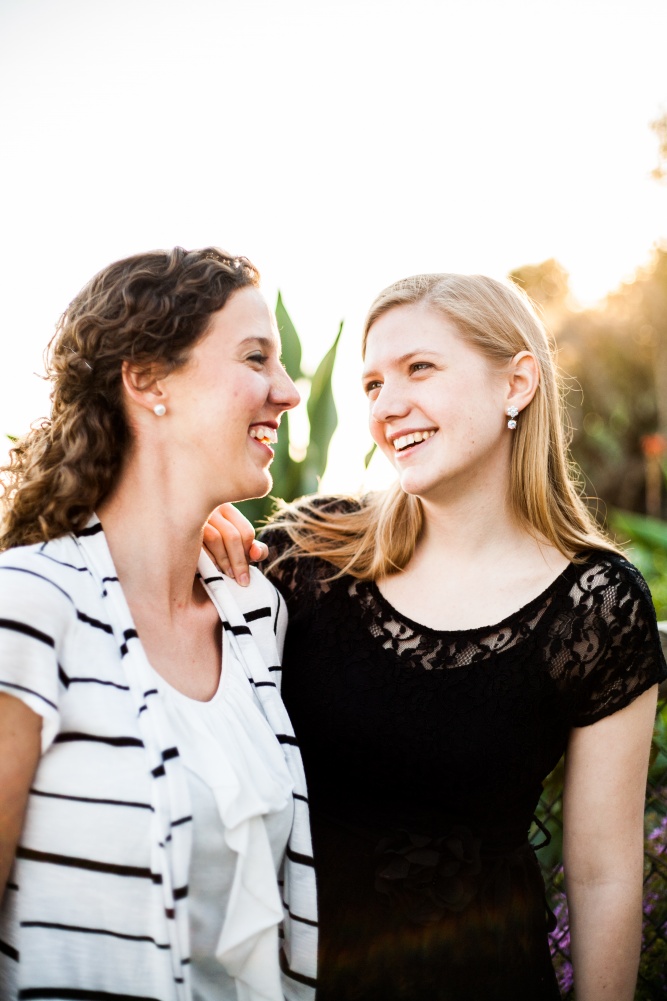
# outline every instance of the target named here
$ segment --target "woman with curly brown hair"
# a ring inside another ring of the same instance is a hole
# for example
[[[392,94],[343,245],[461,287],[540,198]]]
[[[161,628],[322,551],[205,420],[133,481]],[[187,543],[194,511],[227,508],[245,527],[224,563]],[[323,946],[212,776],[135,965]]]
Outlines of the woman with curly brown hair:
[[[213,248],[189,252],[178,248],[134,256],[102,270],[68,306],[50,348],[48,372],[53,385],[51,417],[18,442],[3,476],[0,587],[0,992],[4,998],[111,998],[215,1001],[310,998],[314,987],[316,916],[305,784],[299,750],[277,689],[286,609],[276,590],[255,570],[249,588],[224,580],[201,549],[203,526],[216,504],[266,494],[281,414],[298,403],[298,392],[282,367],[276,323],[259,290],[259,274],[248,261]],[[162,543],[164,522],[172,534],[168,549]]]
[[[286,598],[291,618],[285,648],[283,694],[302,748],[310,794],[320,913],[319,1001],[555,1001],[560,996],[549,954],[549,916],[540,870],[528,836],[543,781],[565,751],[564,856],[577,1001],[632,1001],[641,939],[644,791],[657,685],[666,674],[650,594],[641,576],[598,529],[577,492],[568,465],[554,364],[546,333],[526,298],[513,285],[478,275],[427,274],[401,280],[378,295],[365,322],[363,384],[368,400],[371,435],[398,474],[391,490],[358,498],[307,498],[283,511],[262,537],[270,546],[268,574]],[[215,526],[233,542],[223,520],[216,515],[205,539],[224,567],[228,561],[216,547]]]

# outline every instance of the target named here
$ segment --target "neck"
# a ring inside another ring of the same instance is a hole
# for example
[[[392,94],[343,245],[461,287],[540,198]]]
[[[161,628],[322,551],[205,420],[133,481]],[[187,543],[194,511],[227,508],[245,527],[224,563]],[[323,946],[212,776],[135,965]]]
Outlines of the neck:
[[[204,504],[197,502],[196,491],[188,488],[188,484],[170,477],[168,471],[151,469],[150,464],[130,458],[114,491],[98,508],[97,513],[101,520],[118,575],[129,600],[132,595],[140,594],[143,601],[169,609],[183,607],[192,601],[193,584],[202,543],[204,525],[209,513]]]
[[[463,559],[490,558],[493,554],[517,548],[532,539],[528,531],[517,520],[511,509],[506,492],[484,490],[452,499],[447,502],[422,500],[424,515],[424,528],[418,546],[420,552],[428,552],[433,556],[446,554],[449,560],[459,553]]]

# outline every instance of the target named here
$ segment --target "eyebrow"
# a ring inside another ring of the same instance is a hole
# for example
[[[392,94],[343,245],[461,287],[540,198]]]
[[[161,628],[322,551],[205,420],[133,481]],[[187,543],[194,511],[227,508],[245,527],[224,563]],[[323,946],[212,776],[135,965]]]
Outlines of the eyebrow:
[[[266,349],[275,346],[275,340],[259,335],[252,335],[245,338],[240,342],[241,346],[251,343],[259,344],[262,348]]]
[[[395,359],[391,359],[391,364],[401,365],[409,361],[416,356],[439,356],[440,352],[430,349],[415,349],[402,355]],[[366,379],[369,375],[375,374],[372,368],[362,371],[362,380]]]

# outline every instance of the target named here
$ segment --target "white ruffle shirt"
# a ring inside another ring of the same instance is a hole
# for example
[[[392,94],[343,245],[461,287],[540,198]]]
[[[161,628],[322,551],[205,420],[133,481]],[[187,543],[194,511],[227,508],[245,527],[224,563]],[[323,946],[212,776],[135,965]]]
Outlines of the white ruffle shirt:
[[[195,1001],[234,1001],[249,998],[282,999],[278,954],[278,927],[284,915],[276,879],[293,819],[293,782],[280,748],[225,631],[220,685],[211,700],[204,702],[186,697],[153,671],[186,771],[192,807],[193,831],[189,895],[192,988]],[[239,972],[239,953],[242,965],[241,980],[234,974]]]

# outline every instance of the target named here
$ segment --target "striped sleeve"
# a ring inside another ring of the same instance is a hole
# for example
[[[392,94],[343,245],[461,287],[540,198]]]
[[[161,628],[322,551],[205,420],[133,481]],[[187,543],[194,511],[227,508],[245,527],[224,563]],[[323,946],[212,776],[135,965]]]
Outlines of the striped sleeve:
[[[59,729],[60,667],[64,657],[64,648],[69,628],[76,615],[72,600],[60,586],[43,574],[33,561],[18,551],[9,551],[0,558],[0,691],[18,698],[43,718],[42,747],[43,752],[51,745]]]

